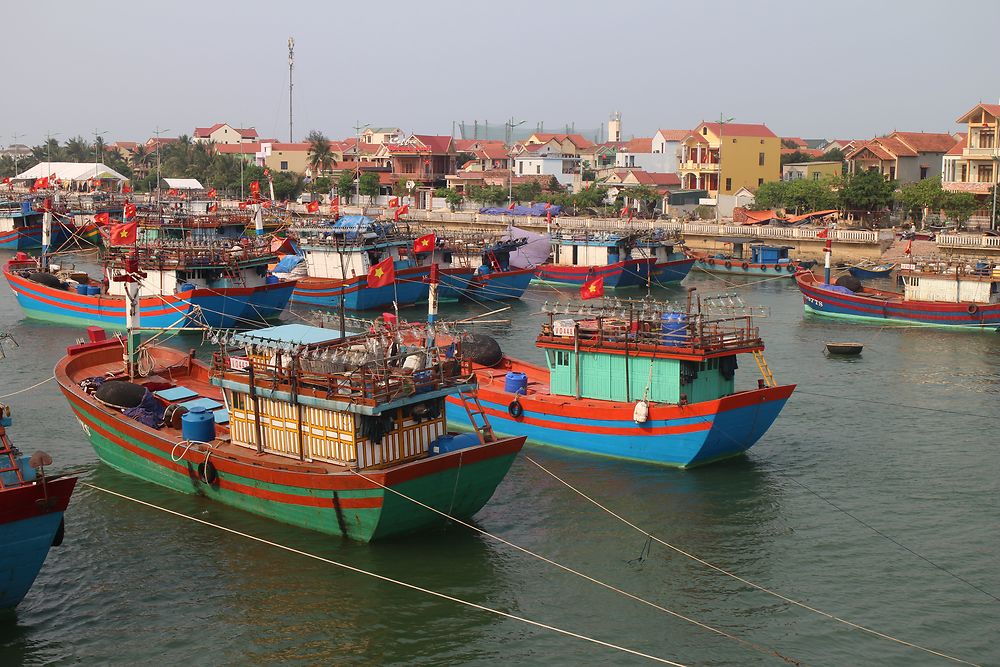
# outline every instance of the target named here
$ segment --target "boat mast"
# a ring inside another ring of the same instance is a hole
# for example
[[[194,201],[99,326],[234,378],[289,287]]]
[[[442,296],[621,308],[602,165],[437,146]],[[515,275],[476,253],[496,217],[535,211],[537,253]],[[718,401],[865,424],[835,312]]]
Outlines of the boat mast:
[[[126,326],[127,348],[125,359],[125,363],[130,381],[136,377],[138,352],[141,335],[139,331],[140,323],[139,295],[140,287],[139,280],[147,275],[139,269],[139,262],[136,254],[131,254],[124,259],[125,269],[124,273],[113,278],[116,281],[125,283],[126,308]]]
[[[823,252],[824,252],[824,284],[830,285],[831,275],[832,239],[830,235],[830,229],[825,227],[826,240]]]
[[[42,248],[41,267],[43,271],[48,269],[48,256],[50,249],[51,242],[52,222],[51,204],[49,200],[45,200],[43,217],[42,222]]]
[[[428,350],[435,345],[435,322],[438,310],[437,298],[438,278],[439,267],[437,263],[432,263],[430,268],[429,281],[428,308],[427,346]]]

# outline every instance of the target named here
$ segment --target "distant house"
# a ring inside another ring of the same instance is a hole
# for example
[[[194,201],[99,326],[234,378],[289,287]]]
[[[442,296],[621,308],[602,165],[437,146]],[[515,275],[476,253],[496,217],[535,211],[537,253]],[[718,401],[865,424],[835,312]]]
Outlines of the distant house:
[[[363,131],[360,136],[362,143],[378,145],[388,143],[394,143],[403,140],[403,133],[400,128],[392,127],[380,127],[376,128],[368,128]]]
[[[967,131],[963,134],[960,142],[954,146],[944,158],[942,172],[942,187],[946,190],[954,192],[970,192],[985,200],[998,180],[997,163],[1000,152],[1000,104],[978,104],[958,118],[957,122],[965,125]]]
[[[263,165],[261,150],[262,142],[252,142],[248,143],[228,144],[218,144],[214,146],[214,151],[219,154],[233,155],[240,158],[247,163]],[[273,143],[275,140],[268,140],[267,143]]]
[[[529,143],[524,145],[523,150],[514,159],[514,174],[521,177],[532,176],[541,176],[554,177],[563,186],[572,186],[575,176],[579,171],[580,158],[563,152],[558,141],[551,140],[544,143]]]
[[[888,180],[894,180],[902,184],[916,182],[942,173],[943,157],[959,142],[955,135],[944,133],[904,132],[896,131],[885,137],[877,137],[858,145],[845,156],[849,173],[857,173],[863,171],[878,171]]]
[[[261,142],[260,149],[256,156],[258,163],[274,172],[294,172],[304,174],[311,174],[311,169],[309,163],[309,150],[310,144],[306,142],[285,143],[275,142]]]
[[[655,208],[661,211],[669,211],[669,199],[671,195],[681,189],[681,178],[675,173],[647,172],[639,169],[617,170],[606,180],[606,184],[618,188],[621,194],[628,197],[628,188],[642,186],[653,188],[658,191],[661,197]]]
[[[194,129],[193,141],[200,143],[211,143],[228,145],[254,142],[260,140],[257,131],[253,128],[236,128],[226,123],[217,123],[210,127],[199,127]]]
[[[677,173],[681,142],[689,133],[688,131],[660,129],[653,137],[634,139],[628,142],[616,153],[615,164],[616,169],[629,168],[639,168],[648,172],[665,173]]]
[[[781,176],[780,159],[781,144],[777,136],[763,124],[715,123],[703,122],[686,136],[681,143],[682,157],[678,168],[684,188],[691,190],[707,189],[714,198],[723,195],[732,196],[741,188],[755,189],[764,182],[779,180]]]
[[[807,180],[820,180],[828,177],[839,176],[842,172],[843,163],[836,161],[813,161],[809,162],[785,163],[782,167],[782,181]]]
[[[419,185],[431,186],[444,183],[447,175],[455,173],[457,152],[452,138],[447,135],[419,135],[415,134],[397,143],[381,144],[375,156],[376,160],[383,161],[391,167],[392,177],[397,180],[412,181]]]
[[[581,135],[574,134],[534,133],[524,142],[525,146],[536,145],[547,145],[560,154],[571,157],[579,157],[581,153],[590,149],[594,146],[593,142],[586,139]]]

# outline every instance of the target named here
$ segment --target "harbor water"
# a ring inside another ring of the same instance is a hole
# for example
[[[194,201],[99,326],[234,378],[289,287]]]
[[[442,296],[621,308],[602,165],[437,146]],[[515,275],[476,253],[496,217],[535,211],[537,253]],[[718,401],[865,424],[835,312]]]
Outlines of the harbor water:
[[[643,653],[690,665],[779,665],[784,657],[810,665],[946,665],[948,659],[862,631],[760,591],[648,538],[584,498],[583,493],[668,544],[779,594],[887,635],[978,664],[1000,664],[1000,448],[996,405],[1000,397],[1000,335],[847,323],[805,315],[793,280],[718,279],[695,273],[684,283],[703,295],[734,292],[770,311],[760,324],[776,380],[799,385],[775,425],[745,457],[695,470],[675,470],[528,445],[475,523],[481,529],[719,631],[715,632],[590,582],[461,526],[385,543],[361,544],[310,533],[123,476],[100,463],[53,381],[3,400],[13,409],[12,439],[26,453],[42,448],[53,456],[55,472],[78,471],[82,481],[310,554]],[[65,542],[53,551],[30,593],[13,615],[0,618],[0,665],[144,664],[239,665],[517,665],[648,664],[646,659],[449,601],[121,499],[80,484],[66,514]],[[1,324],[18,343],[2,362],[3,395],[42,381],[80,330],[25,320],[8,288],[0,293]],[[533,347],[543,301],[560,298],[552,288],[531,287],[523,300],[489,319],[510,318],[514,325],[487,329],[508,353],[538,362],[544,357]],[[846,359],[825,356],[825,341],[864,342],[863,355]],[[743,357],[737,386],[753,387],[759,374],[751,356]],[[443,305],[442,318],[465,317],[497,306]],[[654,290],[655,297],[683,301],[685,287]],[[200,347],[200,336],[171,339],[179,347]]]

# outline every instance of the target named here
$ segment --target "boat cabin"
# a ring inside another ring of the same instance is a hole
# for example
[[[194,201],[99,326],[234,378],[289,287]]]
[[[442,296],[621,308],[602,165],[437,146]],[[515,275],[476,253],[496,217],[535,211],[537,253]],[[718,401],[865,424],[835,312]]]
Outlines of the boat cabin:
[[[300,240],[300,247],[305,260],[308,275],[312,277],[342,280],[348,280],[358,276],[365,276],[371,267],[389,257],[393,258],[396,270],[412,266],[413,262],[404,256],[411,242],[397,233],[393,225],[386,223],[378,223],[364,216],[344,216],[330,226],[303,230]]]
[[[433,442],[446,433],[444,396],[474,389],[461,380],[470,371],[459,362],[454,345],[428,348],[420,343],[423,333],[403,337],[398,329],[379,328],[365,333],[342,335],[339,330],[290,323],[229,336],[225,350],[214,355],[211,382],[222,388],[230,419],[230,431],[233,444],[302,461],[320,461],[362,468],[378,468],[428,456]]]
[[[980,261],[973,265],[961,265],[943,264],[931,265],[901,264],[900,276],[904,290],[904,299],[912,301],[934,301],[950,303],[964,303],[989,304],[1000,303],[1000,269],[995,268],[991,262]]]
[[[552,263],[561,266],[605,266],[625,261],[631,257],[633,246],[632,239],[612,234],[603,235],[552,236]]]
[[[264,286],[268,281],[268,266],[279,259],[265,247],[254,247],[245,239],[247,245],[231,242],[221,242],[210,245],[167,244],[143,245],[138,248],[117,249],[106,261],[107,295],[124,297],[126,283],[110,279],[124,272],[125,255],[134,253],[138,255],[140,269],[147,274],[140,282],[139,296],[171,294],[196,289],[220,289]]]
[[[537,340],[537,346],[545,351],[551,393],[566,396],[625,402],[641,399],[672,404],[710,400],[734,393],[738,354],[763,350],[763,344],[749,315],[714,318],[673,311],[644,312],[625,317],[610,310],[607,315],[582,319],[557,319],[552,315]]]
[[[789,255],[789,251],[793,248],[790,246],[781,246],[762,244],[754,244],[750,246],[750,262],[753,264],[786,264],[792,261]]]

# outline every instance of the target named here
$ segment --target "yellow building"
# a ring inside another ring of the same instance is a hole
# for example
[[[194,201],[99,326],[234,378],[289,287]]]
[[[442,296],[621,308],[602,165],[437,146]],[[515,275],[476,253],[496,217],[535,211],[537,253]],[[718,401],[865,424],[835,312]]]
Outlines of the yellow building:
[[[840,161],[811,161],[813,162],[787,163],[782,166],[782,180],[789,181],[804,179],[809,180],[819,180],[841,175],[843,170],[843,163]]]
[[[780,139],[763,124],[711,123],[702,123],[681,142],[681,157],[678,169],[684,189],[705,189],[714,197],[720,195],[733,195],[743,187],[753,190],[765,182],[781,180],[780,154],[781,146]]]
[[[262,143],[261,148],[264,166],[274,172],[295,172],[304,174],[311,169],[309,163],[309,142],[299,143]]]
[[[1000,136],[998,136],[998,119],[1000,119],[1000,105],[992,104],[978,104],[956,121],[967,125],[967,135],[945,155],[942,164],[942,188],[954,192],[970,192],[978,196],[985,196],[992,192],[993,184],[997,182],[996,164],[1000,157]]]

